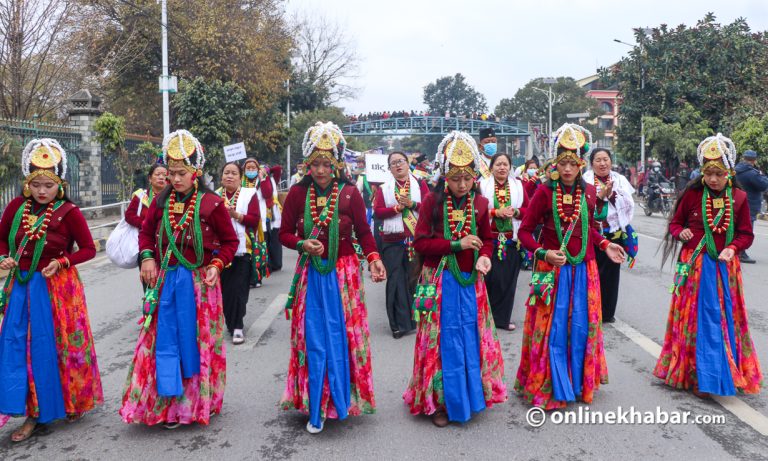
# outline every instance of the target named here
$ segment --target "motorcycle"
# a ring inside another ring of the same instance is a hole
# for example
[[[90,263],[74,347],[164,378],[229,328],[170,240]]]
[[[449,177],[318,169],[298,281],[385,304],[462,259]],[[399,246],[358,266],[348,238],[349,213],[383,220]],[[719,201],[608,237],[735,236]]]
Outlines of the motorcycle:
[[[671,211],[675,198],[675,191],[674,186],[671,182],[665,181],[659,181],[661,182],[649,186],[650,192],[646,196],[646,202],[644,206],[644,211],[646,216],[651,216],[654,212],[658,212],[667,217]]]

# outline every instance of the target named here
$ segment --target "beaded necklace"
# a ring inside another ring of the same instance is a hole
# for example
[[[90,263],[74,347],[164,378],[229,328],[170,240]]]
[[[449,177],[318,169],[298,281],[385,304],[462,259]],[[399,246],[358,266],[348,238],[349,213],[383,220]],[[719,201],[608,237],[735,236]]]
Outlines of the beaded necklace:
[[[709,187],[705,186],[702,198],[702,214],[704,222],[705,240],[707,252],[713,259],[717,260],[718,254],[714,239],[713,232],[719,234],[725,232],[725,246],[728,246],[732,242],[734,234],[734,226],[731,217],[733,213],[733,209],[732,188],[727,186],[725,192],[725,199],[721,197],[711,198]],[[724,216],[715,225],[713,215],[713,209],[724,209]]]
[[[184,198],[181,202],[177,202],[175,190],[170,192],[167,204],[165,215],[167,215],[174,232],[184,232],[191,222],[189,218],[190,212],[195,209],[198,195],[198,191],[196,187],[192,193],[192,195],[188,207],[184,208]],[[184,213],[180,223],[177,223],[175,215]]]
[[[47,205],[45,213],[40,217],[30,213],[32,205],[32,200],[28,199],[23,207],[19,207],[14,217],[9,235],[9,256],[19,262],[27,244],[31,241],[36,241],[35,246],[33,251],[32,260],[26,276],[22,276],[20,270],[17,265],[11,272],[8,278],[11,279],[15,276],[20,283],[25,284],[28,282],[36,271],[47,239],[47,229],[53,213],[61,207],[66,202],[62,200],[51,202]],[[24,236],[21,241],[17,251],[15,240],[17,234],[20,227],[24,230]]]
[[[576,196],[578,200],[573,214],[567,217],[565,217],[562,211],[562,204],[563,200],[560,195],[561,187],[561,183],[557,180],[553,192],[552,207],[558,211],[553,213],[553,218],[558,239],[569,264],[576,265],[582,262],[586,253],[588,237],[588,223],[587,208],[585,197],[581,192],[580,186],[576,184]],[[571,224],[576,218],[581,219],[581,247],[580,251],[576,256],[572,256],[567,249],[567,245],[570,238],[570,234],[564,239],[562,232],[562,227],[561,220]]]
[[[338,257],[339,231],[339,214],[336,209],[339,192],[338,182],[334,181],[331,192],[330,203],[328,203],[327,197],[323,196],[318,199],[315,189],[316,185],[314,183],[309,186],[305,200],[304,221],[304,234],[307,238],[311,238],[313,227],[318,228],[326,228],[328,237],[328,256],[326,262],[323,263],[321,256],[310,256],[310,261],[315,270],[322,275],[326,275],[335,269],[336,262]],[[322,212],[318,213],[318,207],[322,208]]]
[[[576,184],[575,189],[575,199],[574,194],[568,193],[562,193],[562,184],[558,181],[554,191],[553,192],[553,197],[557,203],[554,203],[559,218],[567,223],[574,221],[580,214],[582,203],[582,193],[580,184]],[[574,210],[571,215],[567,216],[564,214],[563,203],[571,205],[575,203]]]
[[[410,198],[410,178],[406,177],[404,185],[400,186],[400,181],[395,180],[395,193],[398,198]],[[415,253],[413,246],[413,236],[411,235],[406,240],[406,250],[409,261],[414,261]],[[404,207],[401,212],[404,225],[406,224],[406,220],[412,211],[409,209]]]
[[[226,206],[228,207],[232,206],[236,206],[240,194],[241,188],[242,187],[238,187],[238,188],[231,199],[227,196],[229,195],[225,188],[224,190],[223,188],[223,196],[225,203]]]
[[[476,220],[474,206],[474,201],[475,193],[472,191],[463,198],[466,200],[461,210],[454,210],[453,196],[446,197],[444,204],[443,215],[444,238],[453,241],[457,241],[470,234],[476,235]],[[473,267],[469,278],[464,277],[459,267],[455,253],[446,256],[449,270],[453,276],[462,287],[473,286],[477,279],[477,271],[474,266],[478,258],[478,251],[474,249]],[[469,219],[469,225],[466,224]]]
[[[54,209],[54,202],[50,202],[45,208],[45,210],[41,224],[33,230],[32,226],[39,220],[39,216],[32,212],[32,200],[26,200],[23,209],[22,227],[25,234],[30,241],[36,241],[43,237],[47,231]]]
[[[188,206],[185,211],[180,224],[176,224],[174,213],[170,208],[176,204],[175,195],[175,191],[171,191],[166,201],[166,205],[163,210],[163,225],[159,234],[158,244],[158,248],[162,249],[163,234],[168,235],[168,247],[166,251],[170,251],[180,264],[189,270],[193,270],[199,268],[202,263],[204,254],[203,250],[202,233],[200,221],[200,202],[203,200],[197,200],[199,190],[195,189]],[[193,246],[196,258],[196,261],[193,263],[186,259],[176,243],[176,239],[180,234],[182,243],[184,242],[189,224],[193,225],[192,229],[194,240]],[[190,219],[190,212],[193,214]]]

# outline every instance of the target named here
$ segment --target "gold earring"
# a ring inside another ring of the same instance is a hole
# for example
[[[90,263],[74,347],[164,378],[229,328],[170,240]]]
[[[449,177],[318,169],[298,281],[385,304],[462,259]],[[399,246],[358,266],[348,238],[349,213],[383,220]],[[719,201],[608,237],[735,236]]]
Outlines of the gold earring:
[[[701,183],[702,185],[706,185],[704,177],[702,175],[701,179]]]
[[[29,198],[31,195],[31,191],[29,187],[29,183],[25,184],[23,189],[22,194],[25,198]]]
[[[65,198],[64,197],[64,190],[63,185],[60,184],[59,187],[56,197],[59,199]]]

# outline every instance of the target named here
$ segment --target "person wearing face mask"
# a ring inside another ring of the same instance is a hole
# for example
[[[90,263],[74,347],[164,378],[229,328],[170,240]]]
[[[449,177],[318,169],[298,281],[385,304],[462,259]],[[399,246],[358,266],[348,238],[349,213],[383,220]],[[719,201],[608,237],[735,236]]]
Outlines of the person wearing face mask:
[[[373,204],[375,216],[382,221],[382,239],[381,254],[388,276],[386,287],[386,309],[393,338],[398,339],[416,327],[411,314],[411,306],[416,280],[412,277],[414,261],[413,239],[420,204],[429,192],[425,183],[417,179],[410,171],[406,155],[398,151],[389,154],[389,169],[392,177],[376,191]]]
[[[465,132],[453,131],[439,144],[437,159],[439,178],[435,191],[424,199],[416,228],[415,248],[421,259],[422,266],[419,290],[426,292],[418,297],[413,309],[418,322],[412,376],[403,397],[412,415],[431,415],[433,424],[442,428],[452,422],[468,422],[474,414],[507,399],[502,352],[492,318],[484,277],[492,267],[493,238],[488,200],[476,191],[478,168],[484,161],[473,138]]]
[[[663,243],[662,267],[669,258],[676,255],[679,243],[683,245],[677,258],[666,332],[662,349],[653,373],[667,385],[675,389],[691,390],[697,397],[706,398],[711,395],[730,396],[740,393],[756,394],[760,392],[762,377],[761,369],[748,326],[739,253],[750,247],[754,240],[747,195],[733,180],[736,148],[730,139],[719,133],[703,140],[696,150],[703,178],[689,183],[675,205]]]
[[[25,423],[11,435],[11,441],[17,443],[27,439],[46,424],[62,418],[74,422],[103,402],[103,395],[93,338],[89,322],[84,289],[76,265],[92,259],[97,253],[87,223],[80,210],[66,195],[67,153],[55,139],[44,138],[31,141],[22,152],[21,169],[24,176],[22,193],[8,204],[0,219],[0,269],[9,271],[0,299],[0,428],[13,416],[26,416]]]
[[[516,326],[511,320],[518,277],[522,259],[518,248],[517,233],[528,203],[528,198],[521,181],[510,174],[511,170],[511,157],[504,153],[498,153],[491,159],[490,167],[493,176],[481,180],[479,185],[481,193],[489,202],[489,215],[495,243],[492,267],[486,278],[489,299],[496,328],[511,331],[516,330]]]
[[[242,187],[255,189],[259,204],[260,225],[247,233],[247,244],[251,249],[251,263],[252,267],[250,285],[252,287],[261,287],[264,279],[270,276],[268,260],[268,251],[269,225],[267,221],[267,214],[273,205],[273,190],[271,181],[267,180],[266,172],[261,167],[255,158],[247,158],[243,165],[243,176],[241,184]]]

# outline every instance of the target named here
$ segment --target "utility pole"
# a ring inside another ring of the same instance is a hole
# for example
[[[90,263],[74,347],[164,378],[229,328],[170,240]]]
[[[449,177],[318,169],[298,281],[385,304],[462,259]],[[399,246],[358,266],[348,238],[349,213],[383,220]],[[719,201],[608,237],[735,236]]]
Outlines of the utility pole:
[[[290,109],[290,79],[286,79],[286,87],[288,96],[287,101],[286,118],[287,116],[287,127],[289,132],[289,136],[287,145],[286,150],[286,163],[287,181],[290,185],[291,171],[291,154],[290,131],[291,112]]]
[[[649,28],[635,29],[642,32],[642,37],[639,41],[640,58],[641,86],[640,84],[641,93],[644,93],[645,79],[644,50],[644,41],[648,36],[651,31],[650,27]],[[645,114],[641,114],[640,139],[640,164],[638,172],[642,172],[646,170],[645,151],[644,115]],[[613,39],[614,42],[619,43],[634,48],[635,45],[617,39]]]
[[[163,100],[163,131],[164,137],[170,133],[169,94],[177,92],[177,82],[176,78],[169,75],[168,61],[167,12],[167,0],[159,0],[161,4],[161,37],[162,59],[162,74],[159,79],[159,87]]]
[[[543,93],[548,96],[548,115],[547,138],[547,152],[551,151],[552,135],[553,131],[552,120],[552,108],[554,101],[555,96],[552,92],[552,85],[556,83],[558,79],[552,78],[543,78],[541,82],[550,86],[547,91],[537,88],[533,87],[532,89]]]

